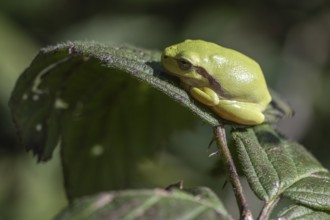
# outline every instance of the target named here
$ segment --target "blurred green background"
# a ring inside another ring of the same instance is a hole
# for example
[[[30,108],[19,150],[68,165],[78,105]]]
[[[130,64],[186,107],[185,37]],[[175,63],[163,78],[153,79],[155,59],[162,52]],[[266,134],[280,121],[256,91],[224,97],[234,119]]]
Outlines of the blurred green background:
[[[277,125],[284,134],[306,146],[326,167],[330,168],[330,67],[329,63],[330,41],[330,10],[329,1],[324,0],[306,1],[279,0],[263,1],[259,0],[249,1],[187,1],[165,0],[154,1],[150,0],[95,0],[71,1],[55,0],[27,0],[23,1],[1,0],[0,5],[0,176],[0,219],[49,219],[67,204],[62,184],[61,168],[58,152],[49,163],[40,164],[19,145],[7,105],[9,97],[18,76],[28,65],[41,47],[69,40],[92,40],[103,42],[127,43],[146,48],[160,49],[188,38],[208,40],[241,51],[258,61],[263,68],[268,84],[284,97],[296,111],[294,118],[283,120]],[[212,135],[210,127],[200,123],[192,130],[179,132],[169,139],[167,145],[170,153],[161,154],[156,162],[152,161],[145,162],[141,169],[148,175],[153,176],[158,168],[164,170],[163,176],[153,180],[153,186],[165,187],[169,180],[174,182],[180,178],[185,178],[198,185],[220,186],[224,182],[210,177],[209,172],[216,160],[208,158],[207,145]],[[230,192],[225,194],[226,204],[235,202]],[[180,169],[168,169],[170,163],[172,167],[180,167]]]

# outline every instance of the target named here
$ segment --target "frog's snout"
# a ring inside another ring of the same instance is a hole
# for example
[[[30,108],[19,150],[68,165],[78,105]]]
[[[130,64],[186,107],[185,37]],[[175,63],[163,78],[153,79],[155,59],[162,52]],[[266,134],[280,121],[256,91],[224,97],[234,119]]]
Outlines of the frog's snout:
[[[171,60],[169,58],[171,57],[169,56],[164,52],[163,52],[161,56],[161,61],[163,65],[166,63],[167,63]]]

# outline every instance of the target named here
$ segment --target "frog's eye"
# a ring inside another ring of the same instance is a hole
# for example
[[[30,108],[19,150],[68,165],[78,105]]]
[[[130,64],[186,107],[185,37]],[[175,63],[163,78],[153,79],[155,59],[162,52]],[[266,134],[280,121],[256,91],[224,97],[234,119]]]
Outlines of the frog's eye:
[[[192,64],[188,61],[184,59],[179,59],[177,60],[179,68],[182,70],[187,70],[191,68],[192,66]]]

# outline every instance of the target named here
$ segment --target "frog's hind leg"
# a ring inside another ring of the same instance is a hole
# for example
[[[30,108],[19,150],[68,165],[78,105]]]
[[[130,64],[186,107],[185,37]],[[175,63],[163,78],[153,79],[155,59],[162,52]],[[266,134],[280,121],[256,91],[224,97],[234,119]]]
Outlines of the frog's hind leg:
[[[264,113],[263,115],[262,110],[258,104],[235,101],[229,100],[220,100],[218,105],[211,108],[219,115],[226,120],[245,125],[255,125],[263,123],[265,118]]]

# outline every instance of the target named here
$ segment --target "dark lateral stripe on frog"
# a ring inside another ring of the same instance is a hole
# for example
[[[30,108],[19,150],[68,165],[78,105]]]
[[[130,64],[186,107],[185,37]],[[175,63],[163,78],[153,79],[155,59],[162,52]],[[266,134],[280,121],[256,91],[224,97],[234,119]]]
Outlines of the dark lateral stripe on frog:
[[[194,67],[196,72],[203,76],[204,78],[208,79],[209,83],[210,83],[210,87],[221,97],[226,98],[233,98],[225,92],[220,84],[214,77],[209,74],[208,73],[204,68],[200,67]]]

